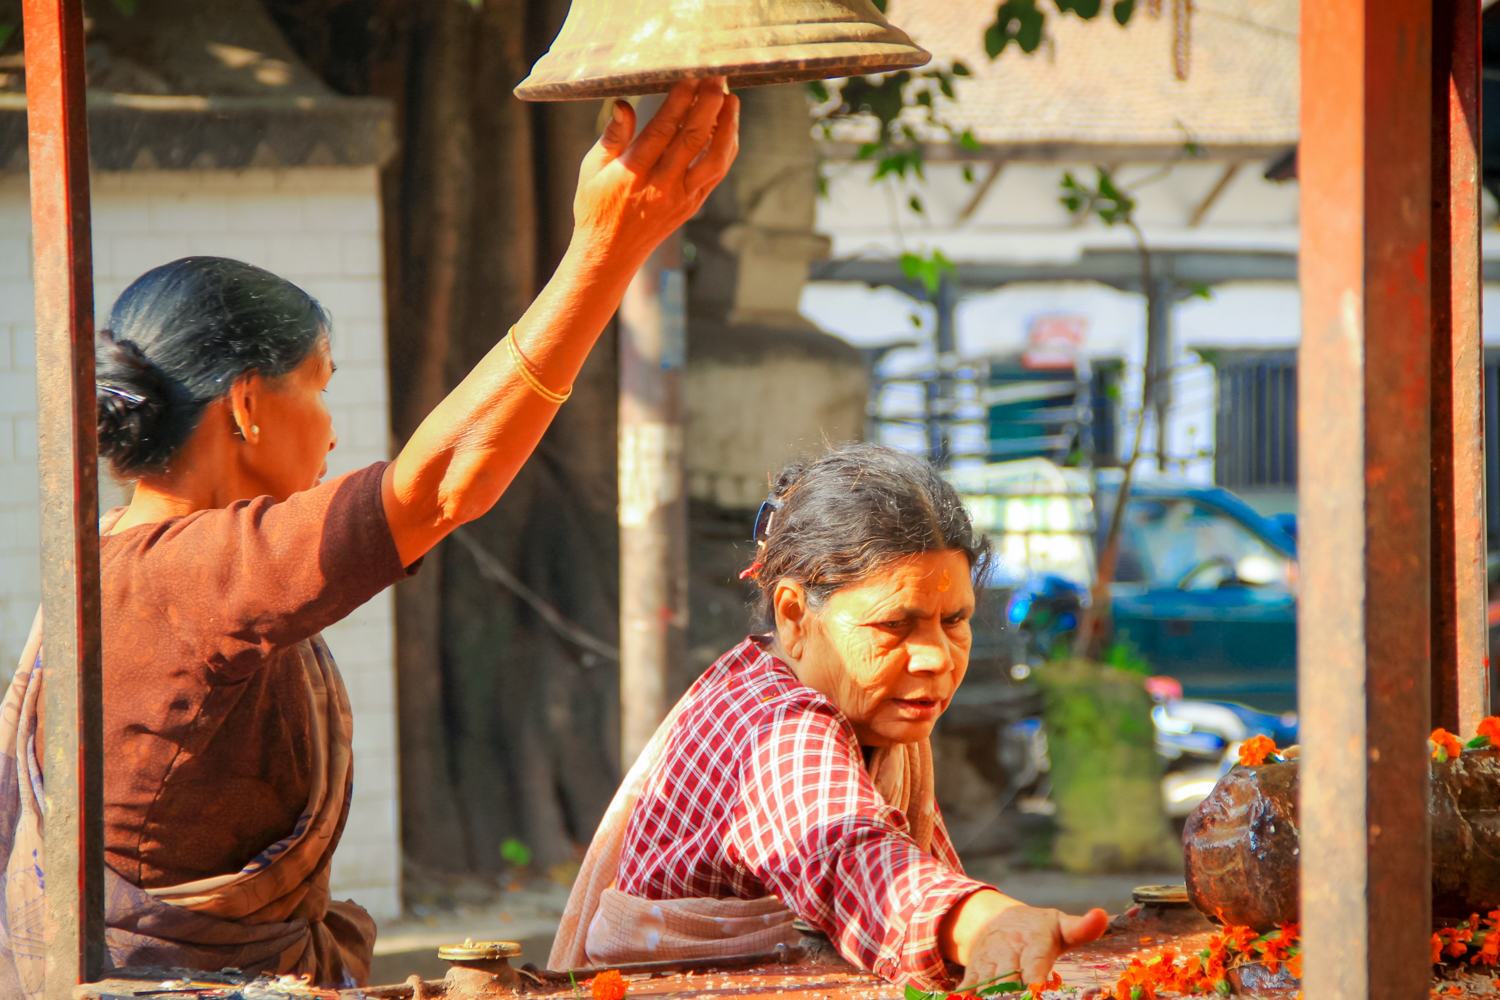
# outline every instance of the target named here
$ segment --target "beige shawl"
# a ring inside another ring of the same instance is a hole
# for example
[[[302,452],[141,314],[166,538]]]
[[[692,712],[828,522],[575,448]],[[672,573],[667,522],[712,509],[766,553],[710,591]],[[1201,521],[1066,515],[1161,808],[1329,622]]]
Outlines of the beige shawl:
[[[704,898],[648,901],[614,889],[630,815],[639,797],[666,754],[675,723],[696,698],[694,688],[672,709],[623,781],[596,831],[568,900],[549,960],[549,967],[558,970],[639,962],[723,958],[769,952],[779,944],[796,944],[801,935],[792,926],[793,914],[774,896],[753,900]],[[867,768],[875,787],[887,803],[906,814],[915,842],[928,851],[935,823],[932,757],[927,739],[917,743],[878,748]]]

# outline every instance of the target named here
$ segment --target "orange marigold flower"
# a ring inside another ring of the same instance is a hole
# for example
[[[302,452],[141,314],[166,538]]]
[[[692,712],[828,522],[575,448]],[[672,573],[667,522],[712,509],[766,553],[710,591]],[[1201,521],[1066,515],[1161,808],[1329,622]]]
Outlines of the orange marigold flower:
[[[1281,939],[1289,944],[1297,944],[1300,940],[1300,922],[1288,922],[1280,924],[1280,929]]]
[[[1061,975],[1054,971],[1049,979],[1045,982],[1033,983],[1028,986],[1028,990],[1033,1000],[1039,1000],[1043,991],[1061,989],[1063,985]]]
[[[1303,977],[1302,958],[1300,950],[1286,958],[1285,966],[1293,976],[1299,980]],[[1299,991],[1298,997],[1302,996]]]
[[[1476,729],[1476,735],[1488,737],[1492,745],[1500,746],[1500,717],[1494,716],[1488,716],[1481,720]]]
[[[1291,945],[1282,938],[1271,938],[1259,943],[1258,947],[1262,954],[1262,962],[1271,973],[1276,973],[1279,969],[1281,964],[1287,960]]]
[[[1433,964],[1440,964],[1443,960],[1443,951],[1444,945],[1442,937],[1439,933],[1433,933],[1431,940],[1431,959]]]
[[[1268,756],[1275,756],[1277,748],[1273,740],[1265,736],[1257,735],[1242,743],[1239,752],[1241,765],[1253,767],[1262,765]]]
[[[590,985],[590,993],[593,1000],[624,1000],[628,992],[628,984],[620,972],[616,970],[607,970],[594,977]]]
[[[1461,755],[1461,745],[1456,736],[1442,728],[1436,728],[1429,737],[1429,744],[1432,749],[1432,756],[1440,761],[1455,759]]]
[[[1246,926],[1225,926],[1225,944],[1228,949],[1248,955],[1252,946],[1259,936],[1253,928]]]
[[[1480,964],[1492,966],[1500,965],[1500,934],[1492,930],[1485,937],[1478,952],[1470,958],[1470,964]]]
[[[1467,952],[1468,948],[1466,942],[1472,940],[1472,931],[1465,925],[1458,928],[1442,928],[1438,933],[1447,944],[1442,950],[1444,954],[1454,957],[1463,957]]]

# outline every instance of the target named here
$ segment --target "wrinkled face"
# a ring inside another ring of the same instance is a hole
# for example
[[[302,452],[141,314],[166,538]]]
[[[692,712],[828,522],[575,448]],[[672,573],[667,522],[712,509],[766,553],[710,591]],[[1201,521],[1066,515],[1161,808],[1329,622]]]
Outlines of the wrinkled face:
[[[324,394],[334,371],[327,337],[322,337],[299,367],[278,378],[269,379],[253,376],[234,389],[236,419],[246,439],[237,450],[245,477],[254,485],[256,495],[269,495],[280,501],[316,485],[327,472],[327,454],[338,444]]]
[[[832,593],[821,611],[812,613],[801,585],[789,580],[778,581],[773,593],[779,642],[800,680],[831,699],[851,721],[862,745],[873,746],[912,743],[927,737],[965,675],[972,641],[970,626],[975,600],[968,562],[962,551],[956,549],[925,553],[904,558],[865,581]]]

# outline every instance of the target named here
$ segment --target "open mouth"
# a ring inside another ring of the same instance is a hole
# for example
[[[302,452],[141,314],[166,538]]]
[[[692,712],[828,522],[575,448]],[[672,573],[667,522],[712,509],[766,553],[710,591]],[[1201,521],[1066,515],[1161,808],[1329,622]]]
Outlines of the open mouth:
[[[934,718],[941,712],[943,704],[941,700],[934,698],[895,698],[891,700],[902,710],[902,714],[914,719]]]

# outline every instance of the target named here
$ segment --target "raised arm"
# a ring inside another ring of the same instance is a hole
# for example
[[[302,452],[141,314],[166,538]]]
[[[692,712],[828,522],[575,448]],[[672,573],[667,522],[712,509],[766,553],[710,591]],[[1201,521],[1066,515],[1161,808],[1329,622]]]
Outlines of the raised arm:
[[[729,169],[738,149],[738,99],[726,93],[723,77],[679,84],[637,137],[631,106],[617,101],[609,127],[583,162],[574,207],[576,230],[558,270],[509,334],[513,344],[499,343],[427,417],[386,471],[382,486],[384,510],[402,562],[408,566],[459,525],[477,518],[492,507],[534,449],[559,408],[556,397],[572,385],[589,352],[622,299],[630,279],[656,246],[694,214]],[[518,365],[526,365],[544,391],[538,391]]]

